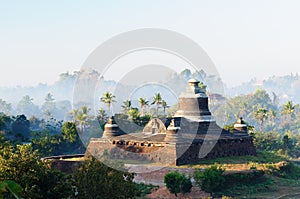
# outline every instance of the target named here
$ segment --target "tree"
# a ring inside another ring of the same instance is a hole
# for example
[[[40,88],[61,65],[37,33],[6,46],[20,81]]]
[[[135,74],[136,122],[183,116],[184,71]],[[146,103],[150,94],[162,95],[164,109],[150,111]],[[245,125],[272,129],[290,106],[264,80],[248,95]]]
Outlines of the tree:
[[[0,131],[5,131],[3,132],[8,131],[9,131],[11,126],[12,119],[8,116],[2,113],[0,113]]]
[[[108,92],[105,92],[101,98],[100,97],[100,102],[101,102],[105,103],[108,109],[108,116],[112,115],[111,114],[110,107],[111,109],[111,105],[113,102],[117,102],[113,99],[115,99],[115,97],[112,93]]]
[[[1,182],[0,183],[0,199],[1,199],[5,198],[3,197],[5,193],[5,192],[9,192],[17,199],[21,198],[20,197],[20,195],[22,191],[22,187],[17,183],[11,180],[5,180]]]
[[[45,162],[41,161],[38,152],[33,150],[31,145],[19,145],[15,148],[8,145],[0,146],[0,166],[1,170],[0,175],[0,181],[9,180],[13,179],[17,183],[24,189],[20,194],[22,198],[54,198],[67,198],[72,196],[72,186],[70,177],[63,173],[57,170],[50,168],[49,162]]]
[[[262,133],[263,125],[264,121],[268,118],[268,110],[264,108],[260,108],[258,109],[254,112],[254,116],[255,118],[258,122],[260,126],[260,130]]]
[[[0,112],[1,112],[8,115],[9,114],[11,113],[12,109],[11,104],[6,102],[5,100],[1,99],[0,100]]]
[[[129,113],[132,108],[132,105],[131,100],[127,100],[125,101],[124,101],[122,106],[121,106],[125,114],[127,114],[129,117]]]
[[[200,186],[202,190],[211,194],[214,192],[221,190],[224,184],[225,180],[223,174],[225,171],[222,167],[215,164],[208,168],[203,171],[199,170],[195,170],[194,172],[194,176],[195,182],[198,186]]]
[[[170,192],[171,193],[175,194],[176,198],[178,193],[182,193],[184,194],[191,191],[192,185],[192,184],[189,178],[184,174],[182,174],[177,171],[173,172],[170,172],[166,174],[164,178],[164,182],[167,188]]]
[[[21,139],[24,140],[25,138],[29,138],[30,134],[30,128],[29,130],[30,124],[31,123],[27,119],[25,115],[17,115],[12,123],[12,129],[13,133],[17,136],[21,136]]]
[[[77,133],[76,126],[74,122],[65,122],[62,127],[62,134],[64,139],[71,143],[75,142],[77,139]]]
[[[139,194],[137,187],[133,182],[134,174],[117,170],[107,166],[103,163],[99,161],[94,158],[88,160],[75,172],[74,177],[75,184],[78,189],[78,197],[81,198],[92,199],[101,198],[105,199],[114,198],[118,198],[122,199],[133,198]]]
[[[144,116],[146,106],[150,105],[149,104],[149,101],[146,100],[146,98],[139,98],[139,102],[141,109],[141,116]]]
[[[75,123],[78,127],[80,133],[83,133],[85,129],[89,124],[89,121],[88,120],[92,117],[89,114],[90,109],[86,106],[82,106],[80,110],[76,111],[74,111],[72,112],[76,112],[75,121]]]
[[[51,117],[56,111],[56,105],[54,101],[56,99],[54,99],[52,94],[50,93],[48,93],[45,98],[45,102],[43,104],[41,109],[45,116],[47,117]]]
[[[164,100],[162,100],[162,104],[161,102],[163,109],[164,117],[166,116],[165,112],[166,114],[166,108],[170,107],[168,106],[166,101]]]
[[[159,104],[160,106],[162,102],[162,98],[160,93],[156,93],[154,97],[153,96],[153,100],[151,104],[153,105],[154,103],[156,106],[156,115],[158,118],[158,114]]]
[[[290,122],[292,118],[295,108],[295,106],[294,106],[292,101],[288,101],[285,105],[284,103],[283,106],[282,114],[287,116],[287,117],[289,121]]]
[[[100,125],[101,126],[107,119],[107,115],[104,109],[102,108],[101,107],[98,111],[97,118]]]
[[[134,121],[137,121],[135,120],[139,119],[140,115],[138,109],[139,108],[132,108],[129,112],[130,119]]]
[[[21,114],[24,114],[29,117],[33,115],[37,115],[36,116],[40,114],[40,112],[38,106],[36,106],[33,102],[33,98],[32,98],[28,95],[27,95],[23,97],[20,101],[17,106],[17,112]]]

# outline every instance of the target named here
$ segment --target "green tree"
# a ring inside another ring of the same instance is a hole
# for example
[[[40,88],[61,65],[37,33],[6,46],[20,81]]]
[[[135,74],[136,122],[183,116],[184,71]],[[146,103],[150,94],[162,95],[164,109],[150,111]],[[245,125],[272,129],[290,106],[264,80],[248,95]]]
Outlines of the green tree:
[[[117,170],[111,169],[113,168],[107,166],[103,163],[93,158],[93,159],[88,160],[75,172],[74,177],[75,184],[78,189],[78,198],[91,199],[100,199],[121,198],[119,199],[135,198],[139,194],[137,187],[133,182],[134,174]]]
[[[16,137],[20,137],[22,141],[23,140],[28,139],[30,136],[30,131],[29,126],[30,128],[30,123],[28,119],[27,119],[25,115],[17,115],[12,123],[12,130]]]
[[[171,172],[167,173],[164,177],[164,182],[167,188],[170,192],[171,193],[175,194],[176,198],[178,193],[182,193],[184,194],[190,192],[191,188],[192,188],[192,184],[189,178],[184,174],[182,174],[177,171],[173,172]]]
[[[294,106],[292,101],[288,101],[287,103],[283,104],[283,107],[282,114],[287,116],[287,117],[290,122],[292,118],[295,110],[295,104]]]
[[[116,98],[113,94],[109,92],[105,92],[101,98],[100,97],[100,102],[101,102],[105,103],[108,109],[108,116],[111,116],[111,110],[110,112],[111,104],[115,102],[116,102],[115,99]]]
[[[260,108],[258,109],[254,112],[254,116],[258,123],[259,123],[260,127],[260,130],[262,133],[264,121],[268,118],[268,110],[264,108]]]
[[[166,101],[164,100],[163,99],[161,104],[163,108],[163,110],[164,118],[166,115],[166,108],[168,108],[169,107]]]
[[[153,100],[151,104],[153,105],[154,103],[156,106],[156,115],[158,118],[158,114],[159,104],[160,106],[162,102],[162,98],[160,93],[156,93],[153,98]]]
[[[226,171],[220,166],[216,165],[212,165],[212,166],[208,168],[203,171],[199,170],[195,170],[194,175],[195,183],[203,190],[211,194],[222,189],[223,186],[225,181],[223,174]]]
[[[6,102],[5,100],[1,99],[0,100],[0,112],[5,113],[3,114],[9,115],[11,113],[12,109],[11,104]]]
[[[5,180],[1,182],[0,183],[0,199],[3,199],[4,197],[5,192],[9,192],[11,194],[17,199],[21,198],[20,197],[20,195],[22,191],[22,187],[17,183],[11,180]]]
[[[23,97],[17,105],[17,112],[23,114],[24,114],[29,117],[33,115],[40,115],[40,112],[38,106],[33,103],[33,98],[31,98],[31,97],[27,95]]]
[[[46,118],[50,118],[54,115],[56,114],[57,110],[55,100],[53,97],[54,96],[50,93],[48,93],[45,98],[45,101],[42,106],[41,110],[45,116]]]
[[[75,142],[77,139],[77,133],[76,126],[74,122],[65,122],[62,127],[62,134],[64,139],[71,143]]]
[[[86,106],[82,106],[81,109],[77,110],[73,110],[71,113],[72,117],[73,115],[73,120],[78,128],[80,134],[81,132],[81,135],[88,126],[89,124],[89,119],[91,119],[91,116],[89,114],[90,110],[91,109]]]
[[[5,146],[0,146],[1,150],[0,151],[0,181],[8,180],[13,179],[16,183],[20,184],[23,189],[21,196],[23,198],[47,198],[51,199],[60,198],[67,198],[72,195],[72,187],[70,179],[67,175],[61,172],[54,169],[50,169],[48,162],[42,162],[39,155],[37,151],[34,151],[31,145],[18,145],[15,149],[9,145],[3,145]]]
[[[5,131],[9,131],[11,126],[12,120],[10,117],[2,113],[0,113],[0,131],[7,132]]]
[[[132,105],[131,100],[127,100],[125,101],[124,101],[122,106],[121,106],[124,113],[128,115],[129,117],[129,113],[132,108]]]
[[[100,125],[101,126],[104,122],[105,124],[106,119],[107,121],[107,116],[106,111],[102,108],[101,107],[98,111],[97,116],[98,122]]]
[[[132,107],[130,111],[129,109],[129,115],[131,120],[135,121],[139,119],[140,117],[140,112],[139,114],[138,108],[134,107],[133,109]]]
[[[146,105],[147,107],[149,105],[149,101],[146,100],[146,98],[139,98],[139,102],[141,109],[141,116],[144,116],[145,112]]]

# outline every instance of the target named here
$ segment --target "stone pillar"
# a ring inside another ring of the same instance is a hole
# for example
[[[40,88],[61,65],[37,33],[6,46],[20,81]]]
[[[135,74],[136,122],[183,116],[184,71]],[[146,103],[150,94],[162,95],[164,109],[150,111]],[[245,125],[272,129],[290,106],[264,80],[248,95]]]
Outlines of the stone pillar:
[[[115,121],[113,116],[111,116],[108,120],[104,127],[104,130],[102,138],[103,137],[112,137],[121,135],[120,129],[119,128]]]

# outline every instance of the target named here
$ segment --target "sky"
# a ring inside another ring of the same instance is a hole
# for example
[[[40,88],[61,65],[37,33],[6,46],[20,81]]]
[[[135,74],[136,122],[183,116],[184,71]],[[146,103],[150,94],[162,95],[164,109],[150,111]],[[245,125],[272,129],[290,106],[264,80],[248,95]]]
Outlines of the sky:
[[[50,84],[56,81],[60,73],[70,71],[79,70],[82,65],[92,51],[103,42],[120,33],[141,28],[159,28],[171,30],[182,34],[197,42],[206,52],[213,61],[223,81],[229,86],[233,86],[249,80],[255,77],[262,79],[275,75],[284,75],[299,72],[300,61],[299,57],[300,47],[300,0],[250,0],[246,1],[236,0],[193,0],[155,0],[147,1],[135,0],[121,1],[113,0],[107,1],[59,0],[43,1],[33,0],[19,1],[15,0],[5,1],[0,1],[0,87],[5,87],[21,85],[26,86],[33,86],[39,83],[46,83]]]

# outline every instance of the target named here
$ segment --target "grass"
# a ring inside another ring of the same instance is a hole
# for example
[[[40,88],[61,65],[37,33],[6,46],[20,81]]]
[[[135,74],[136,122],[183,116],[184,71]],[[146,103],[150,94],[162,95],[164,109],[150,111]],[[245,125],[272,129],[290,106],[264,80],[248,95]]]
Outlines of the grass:
[[[232,186],[225,189],[219,194],[222,194],[228,196],[240,198],[278,198],[284,196],[286,196],[300,192],[300,183],[299,179],[289,179],[278,177],[271,175],[267,175],[263,178],[262,178],[257,181],[245,184],[241,184]]]
[[[250,162],[259,163],[274,163],[287,160],[285,159],[287,158],[282,157],[270,152],[266,152],[258,151],[257,154],[257,156],[243,156],[223,157],[210,160],[202,160],[194,164],[189,165],[192,166],[200,164],[206,165],[204,164],[215,164],[213,163],[222,164],[245,164]]]

